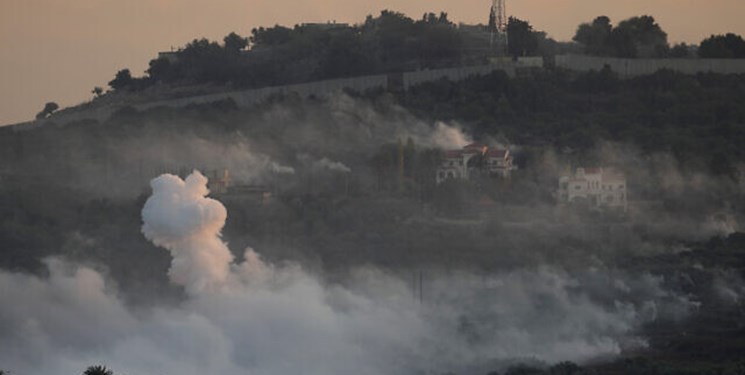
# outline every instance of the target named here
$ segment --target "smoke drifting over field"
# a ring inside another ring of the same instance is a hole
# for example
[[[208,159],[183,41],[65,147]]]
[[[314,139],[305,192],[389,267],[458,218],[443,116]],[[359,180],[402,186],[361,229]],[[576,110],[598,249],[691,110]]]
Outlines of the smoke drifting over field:
[[[48,277],[0,271],[0,299],[7,302],[0,309],[1,364],[15,373],[75,373],[91,363],[103,362],[125,374],[196,374],[230,372],[265,374],[309,373],[405,374],[420,371],[443,373],[450,372],[481,374],[521,357],[550,362],[565,360],[581,361],[620,353],[621,349],[646,345],[637,334],[640,325],[655,319],[677,319],[696,307],[686,297],[666,290],[661,279],[644,274],[632,275],[600,266],[581,271],[539,266],[485,275],[468,272],[428,273],[422,278],[423,301],[408,280],[373,268],[356,269],[343,284],[328,282],[294,264],[270,265],[249,248],[240,262],[236,262],[219,236],[227,214],[221,203],[207,197],[207,179],[196,171],[184,180],[169,174],[152,180],[153,193],[142,210],[144,236],[172,253],[171,281],[186,288],[188,297],[176,307],[156,303],[146,308],[128,308],[103,274],[91,268],[55,259],[47,260]]]

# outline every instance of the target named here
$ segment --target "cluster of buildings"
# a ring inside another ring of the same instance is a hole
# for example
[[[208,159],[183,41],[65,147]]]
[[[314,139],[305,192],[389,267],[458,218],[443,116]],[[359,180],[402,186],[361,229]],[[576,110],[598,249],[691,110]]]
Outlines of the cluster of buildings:
[[[627,183],[625,175],[615,168],[599,167],[578,167],[573,173],[560,177],[556,196],[557,202],[561,205],[582,205],[592,209],[611,209],[626,212],[628,208]],[[479,143],[472,143],[458,150],[445,151],[444,157],[436,173],[436,183],[440,184],[448,180],[470,180],[488,177],[508,179],[516,168],[513,164],[513,157],[508,149],[501,147],[492,147]],[[209,173],[209,187],[212,193],[220,195],[250,197],[258,202],[265,203],[272,199],[271,189],[261,185],[234,185],[227,169]]]
[[[511,173],[515,168],[513,165],[513,158],[508,149],[499,147],[490,147],[484,144],[476,143],[472,143],[459,150],[452,150],[446,151],[442,163],[437,170],[436,175],[436,179],[437,185],[451,179],[461,179],[468,180],[483,176],[509,178]]]
[[[561,205],[584,205],[592,209],[611,209],[626,212],[628,207],[627,184],[625,175],[620,171],[614,168],[592,167],[578,167],[573,174],[561,176],[556,194],[557,202]],[[436,172],[436,179],[437,185],[452,179],[469,180],[485,177],[508,178],[516,168],[513,164],[513,157],[508,149],[501,147],[491,147],[487,145],[478,143],[472,143],[459,150],[451,150],[445,151],[444,157]]]

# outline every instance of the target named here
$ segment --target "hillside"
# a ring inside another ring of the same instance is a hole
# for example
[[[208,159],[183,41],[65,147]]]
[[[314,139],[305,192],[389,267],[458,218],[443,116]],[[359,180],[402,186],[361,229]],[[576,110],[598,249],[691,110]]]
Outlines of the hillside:
[[[249,42],[236,35],[219,44],[196,40],[177,56],[216,66],[155,62],[146,78],[119,76],[111,91],[77,110],[117,109],[99,117],[62,122],[64,113],[50,115],[31,126],[0,128],[0,282],[33,286],[28,302],[15,288],[1,288],[19,304],[2,324],[24,348],[76,345],[87,362],[89,349],[128,361],[137,357],[119,343],[146,342],[159,354],[151,335],[165,332],[187,342],[218,342],[214,355],[232,369],[298,369],[330,354],[311,350],[326,340],[339,363],[313,363],[311,374],[370,365],[368,373],[553,374],[741,374],[745,291],[745,188],[745,101],[745,75],[706,73],[688,75],[667,70],[625,79],[609,69],[585,72],[519,66],[521,61],[487,65],[478,75],[460,74],[459,79],[407,80],[411,60],[433,72],[459,61],[488,59],[488,54],[461,55],[462,49],[441,49],[442,42],[463,34],[441,13],[415,21],[387,11],[357,26],[331,24],[255,30],[250,54],[280,54],[250,69],[226,70]],[[559,179],[580,168],[619,171],[629,204],[618,210],[560,201]],[[373,73],[384,86],[328,91],[326,95],[305,95],[277,90],[248,104],[226,97],[170,107],[159,100],[331,78]],[[199,290],[201,280],[179,279],[183,246],[212,262],[200,249],[218,246],[229,284],[219,292]],[[37,299],[73,294],[77,303],[58,307],[76,330],[69,334],[54,317],[35,317],[42,325],[29,323]],[[437,181],[441,167],[469,150],[481,149],[479,156],[462,161],[469,175]],[[483,173],[488,148],[515,164],[505,175]],[[111,339],[100,344],[77,333],[111,328]],[[48,350],[50,363],[70,363],[67,351]],[[158,200],[187,206],[155,216]],[[268,341],[283,355],[248,353]],[[47,343],[34,334],[48,326],[60,334]],[[194,359],[170,347],[179,366],[188,366]],[[28,358],[7,356],[9,361],[36,369]],[[153,216],[164,221],[161,228],[145,228]],[[317,42],[326,48],[307,52]]]

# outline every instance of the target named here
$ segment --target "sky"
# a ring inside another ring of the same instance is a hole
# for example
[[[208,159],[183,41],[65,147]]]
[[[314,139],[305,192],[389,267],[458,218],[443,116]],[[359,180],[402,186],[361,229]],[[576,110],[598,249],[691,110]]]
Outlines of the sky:
[[[330,21],[360,23],[369,14],[378,14],[383,8],[399,11],[418,19],[423,13],[445,11],[453,22],[486,23],[491,2],[487,0],[271,0],[0,0],[0,124],[10,124],[32,119],[50,100],[65,108],[90,100],[94,86],[105,87],[119,69],[128,68],[137,76],[142,75],[148,63],[158,52],[181,46],[194,39],[203,37],[218,41],[232,31],[248,36],[253,27]],[[590,21],[598,15],[606,15],[616,22],[632,16],[646,14],[654,16],[669,36],[670,42],[697,43],[709,35],[730,32],[745,35],[745,0],[507,0],[508,14],[529,21],[536,29],[545,31],[557,40],[570,40],[579,23]]]

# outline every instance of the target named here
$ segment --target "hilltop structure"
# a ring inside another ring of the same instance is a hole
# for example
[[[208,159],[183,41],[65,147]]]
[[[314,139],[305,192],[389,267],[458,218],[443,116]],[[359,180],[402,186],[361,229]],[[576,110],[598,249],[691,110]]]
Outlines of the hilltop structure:
[[[581,167],[576,169],[574,175],[562,176],[559,180],[558,200],[560,204],[585,204],[592,208],[599,209],[606,208],[623,210],[625,213],[627,209],[627,187],[625,175],[619,171],[611,168],[585,168]]]
[[[476,177],[483,176],[509,178],[512,170],[514,169],[512,156],[507,148],[491,147],[478,143],[472,143],[459,150],[452,150],[446,151],[441,166],[437,169],[436,182],[439,184],[449,179],[463,179],[468,180]]]

